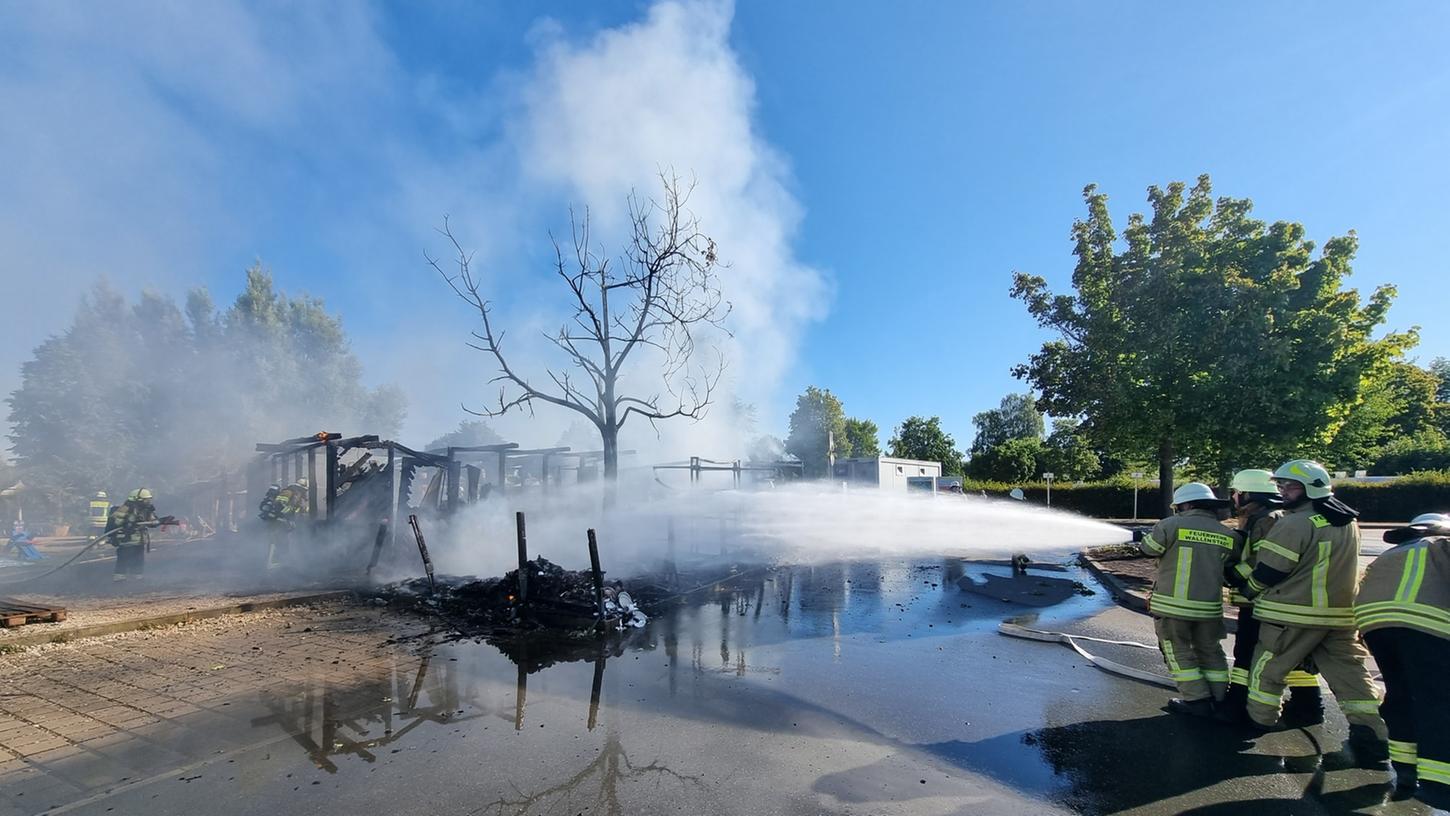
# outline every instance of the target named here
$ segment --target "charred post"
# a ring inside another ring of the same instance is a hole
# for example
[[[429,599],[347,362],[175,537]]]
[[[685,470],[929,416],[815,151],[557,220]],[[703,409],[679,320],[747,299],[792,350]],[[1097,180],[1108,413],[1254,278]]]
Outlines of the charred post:
[[[596,610],[601,627],[605,619],[603,572],[601,568],[596,532],[592,527],[587,532],[587,537]]]
[[[526,535],[525,513],[519,510],[516,514],[517,543],[518,557],[518,604],[522,606],[527,603],[528,593],[528,557]]]

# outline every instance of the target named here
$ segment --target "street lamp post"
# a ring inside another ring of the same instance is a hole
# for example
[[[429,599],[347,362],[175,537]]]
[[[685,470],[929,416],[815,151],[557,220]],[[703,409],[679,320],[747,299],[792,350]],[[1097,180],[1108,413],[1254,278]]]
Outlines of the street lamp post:
[[[1046,504],[1049,508],[1051,505],[1051,484],[1055,474],[1051,472],[1043,472],[1043,477],[1046,482]]]
[[[1144,475],[1143,472],[1136,471],[1131,474],[1134,480],[1133,497],[1133,522],[1138,521],[1138,494],[1140,482]]]

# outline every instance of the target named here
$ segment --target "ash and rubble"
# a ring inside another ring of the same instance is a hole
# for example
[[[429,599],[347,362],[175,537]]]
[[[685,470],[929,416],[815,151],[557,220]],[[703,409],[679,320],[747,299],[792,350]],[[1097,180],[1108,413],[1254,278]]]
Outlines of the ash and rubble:
[[[437,576],[432,582],[427,578],[414,578],[374,589],[373,603],[439,618],[459,637],[492,636],[519,636],[542,630],[585,633],[596,630],[618,630],[643,627],[649,618],[626,590],[623,581],[606,581],[602,588],[604,616],[601,621],[592,574],[586,570],[567,570],[541,556],[526,563],[526,595],[521,593],[518,568],[501,577]]]
[[[370,593],[372,604],[433,619],[438,624],[433,633],[447,640],[472,639],[486,641],[531,671],[559,662],[617,656],[641,636],[652,612],[707,597],[711,588],[728,587],[733,579],[770,568],[767,563],[734,559],[707,559],[682,568],[673,564],[623,580],[604,581],[602,623],[595,599],[593,577],[589,570],[567,570],[541,556],[527,562],[527,600],[520,602],[518,569],[499,577],[435,576],[432,586],[425,576],[374,588]]]

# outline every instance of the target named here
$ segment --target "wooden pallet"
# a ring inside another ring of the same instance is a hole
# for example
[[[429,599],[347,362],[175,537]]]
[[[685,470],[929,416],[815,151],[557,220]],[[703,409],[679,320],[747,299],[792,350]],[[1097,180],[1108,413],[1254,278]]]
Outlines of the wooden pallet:
[[[28,604],[9,598],[0,598],[0,627],[9,628],[35,623],[59,622],[66,619],[66,609],[62,607],[46,607]]]

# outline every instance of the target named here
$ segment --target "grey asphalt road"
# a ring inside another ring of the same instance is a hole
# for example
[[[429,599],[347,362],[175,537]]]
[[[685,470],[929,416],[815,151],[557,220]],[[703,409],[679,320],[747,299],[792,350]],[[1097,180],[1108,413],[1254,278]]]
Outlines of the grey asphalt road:
[[[1161,710],[1171,692],[1101,671],[1064,646],[1011,639],[996,632],[1002,619],[1152,643],[1149,619],[1112,606],[1102,591],[1042,607],[1002,602],[958,585],[1003,570],[950,560],[848,563],[757,572],[656,615],[645,629],[624,635],[594,659],[556,662],[548,649],[506,654],[488,644],[431,637],[392,639],[393,629],[418,622],[364,606],[272,617],[221,635],[181,631],[136,644],[111,643],[99,662],[88,646],[8,657],[0,681],[71,695],[86,668],[128,688],[132,707],[173,697],[188,707],[129,721],[93,750],[57,748],[58,760],[13,758],[0,769],[0,813],[278,813],[659,814],[1424,813],[1411,803],[1389,802],[1388,772],[1355,769],[1340,747],[1346,726],[1336,713],[1324,726],[1251,740],[1218,724],[1180,719]],[[1161,670],[1156,651],[1116,647],[1113,659]],[[1044,601],[1061,588],[1028,585],[1017,600]],[[1027,579],[1091,579],[1075,570]],[[208,684],[208,663],[235,674]]]

